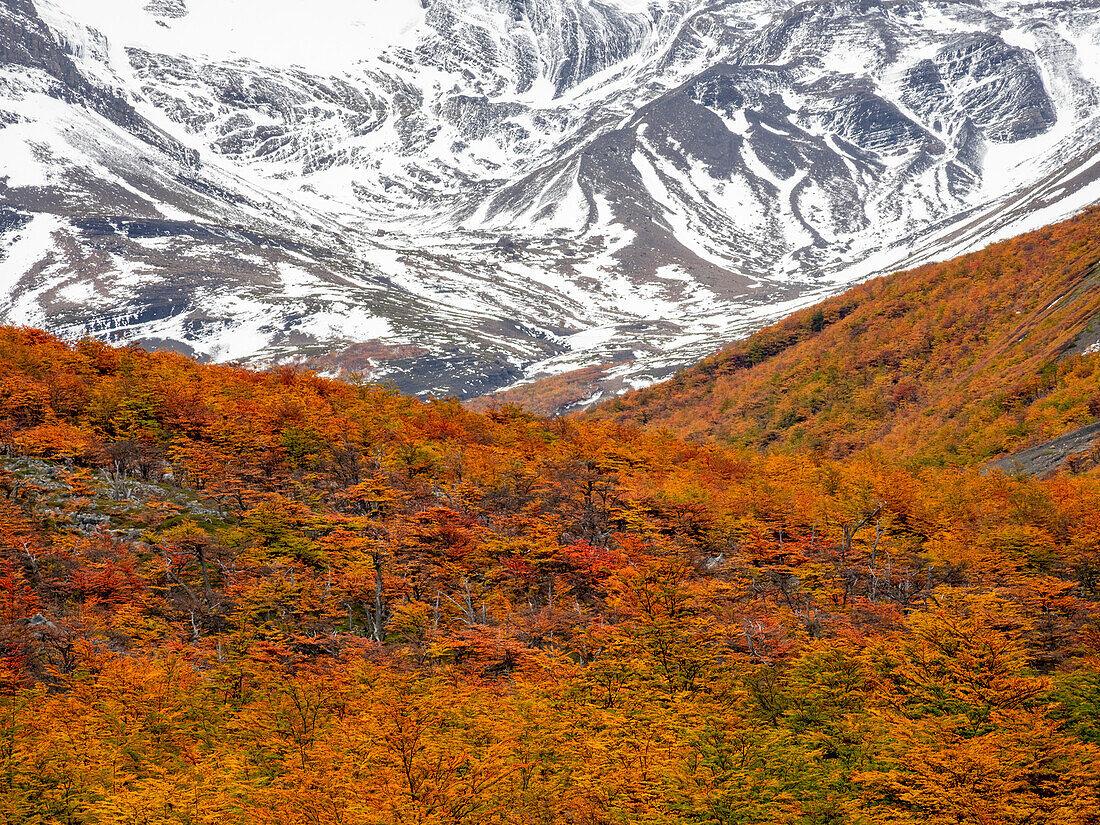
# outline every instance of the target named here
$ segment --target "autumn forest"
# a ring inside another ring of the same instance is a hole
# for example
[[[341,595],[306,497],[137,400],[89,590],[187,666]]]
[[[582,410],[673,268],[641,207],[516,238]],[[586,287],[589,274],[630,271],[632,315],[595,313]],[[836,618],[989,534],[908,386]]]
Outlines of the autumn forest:
[[[300,369],[202,365],[177,354],[61,340],[34,329],[0,328],[0,823],[558,824],[1096,825],[1100,811],[1100,450],[1072,449],[1042,472],[1010,456],[1092,426],[1100,412],[1100,209],[1067,222],[959,259],[875,280],[759,332],[671,380],[574,417],[542,417],[502,402],[478,414],[454,400],[419,401],[350,376],[337,381]]]

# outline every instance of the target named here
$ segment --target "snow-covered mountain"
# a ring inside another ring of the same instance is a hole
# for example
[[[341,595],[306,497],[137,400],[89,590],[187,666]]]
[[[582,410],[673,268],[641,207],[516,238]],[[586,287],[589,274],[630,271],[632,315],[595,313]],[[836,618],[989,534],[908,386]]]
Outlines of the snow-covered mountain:
[[[0,321],[182,350],[218,360],[308,359],[315,367],[361,371],[413,391],[473,395],[587,364],[614,363],[601,391],[649,382],[774,317],[870,274],[949,255],[1062,217],[1100,199],[1100,0],[983,0],[789,3],[766,0],[0,0]]]

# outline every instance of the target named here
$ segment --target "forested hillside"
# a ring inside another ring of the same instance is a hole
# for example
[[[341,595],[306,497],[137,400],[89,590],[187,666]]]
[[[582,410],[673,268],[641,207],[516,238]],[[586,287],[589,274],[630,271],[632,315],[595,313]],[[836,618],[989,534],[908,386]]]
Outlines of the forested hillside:
[[[1085,825],[1098,822],[1100,780],[1100,479],[1062,474],[1045,481],[947,466],[905,467],[872,456],[829,458],[848,449],[768,453],[691,443],[609,422],[540,419],[508,406],[477,415],[450,401],[420,403],[387,390],[284,369],[267,372],[199,365],[178,355],[61,342],[37,331],[0,329],[0,821],[16,823],[939,823]],[[829,337],[847,358],[861,340],[851,324],[864,317],[863,341],[898,337],[875,329],[910,316],[931,378],[984,362],[1018,382],[1029,368],[968,318],[1001,319],[1058,295],[1086,316],[1078,265],[1049,263],[1058,283],[1009,294],[993,287],[1039,279],[973,267],[975,288],[953,316],[884,281],[766,333],[804,338],[762,364]],[[1095,357],[1064,360],[1020,409],[1054,431],[1086,415],[1050,401],[1084,383]],[[1057,315],[1048,329],[1033,323],[1036,359],[1055,356],[1071,331],[1068,319]],[[835,379],[869,393],[895,367],[850,362],[864,369]],[[975,433],[989,402],[958,398],[957,433]],[[823,441],[832,400],[801,426]],[[974,331],[969,353],[943,349],[961,327]],[[914,408],[933,386],[912,366]],[[1051,233],[1051,249],[1070,243],[1066,226]],[[933,297],[937,269],[922,271]]]
[[[944,263],[876,279],[793,316],[727,348],[667,382],[623,396],[596,409],[594,417],[666,427],[679,435],[750,447],[820,451],[837,458],[871,447],[877,454],[930,465],[971,464],[1057,436],[1100,417],[1100,373],[1096,356],[1100,342],[1100,208],[1073,219]]]

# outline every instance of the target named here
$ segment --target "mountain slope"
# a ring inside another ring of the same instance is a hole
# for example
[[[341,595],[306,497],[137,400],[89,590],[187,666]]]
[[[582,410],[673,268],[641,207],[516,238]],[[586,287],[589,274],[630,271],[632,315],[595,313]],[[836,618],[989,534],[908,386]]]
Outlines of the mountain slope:
[[[731,450],[604,422],[536,418],[512,407],[475,415],[453,400],[422,402],[376,386],[327,379],[290,367],[261,372],[87,340],[70,345],[35,329],[0,327],[0,595],[0,822],[178,825],[182,823],[575,825],[579,823],[858,822],[870,825],[950,825],[980,814],[984,822],[1095,825],[1100,803],[1100,636],[1100,478],[1062,476],[1048,480],[955,468],[908,469],[882,460]]]
[[[670,374],[720,345],[872,273],[952,254],[1063,217],[1100,198],[1099,18],[1095,2],[881,4],[866,2],[627,2],[458,0],[237,4],[231,14],[209,0],[5,0],[0,6],[0,226],[0,319],[80,336],[137,341],[219,361],[306,358],[390,380],[408,391],[472,395],[581,366],[613,364],[587,389],[635,387]]]
[[[594,410],[593,416],[669,428],[679,434],[749,446],[817,449],[841,456],[868,446],[924,461],[971,463],[1060,435],[1100,417],[1100,361],[1096,330],[1100,313],[1100,208],[1081,216],[953,260],[873,280],[767,328],[684,371],[670,381],[623,396]]]

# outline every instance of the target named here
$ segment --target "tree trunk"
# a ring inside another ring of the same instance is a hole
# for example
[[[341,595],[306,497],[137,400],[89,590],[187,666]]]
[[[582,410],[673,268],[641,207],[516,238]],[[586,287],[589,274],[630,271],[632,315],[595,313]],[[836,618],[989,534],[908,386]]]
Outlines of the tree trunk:
[[[205,551],[202,545],[198,544],[196,547],[196,553],[200,566],[203,581],[204,593],[208,607],[212,605],[214,600],[213,597],[207,562],[205,556]]]
[[[372,558],[375,570],[375,585],[373,619],[373,637],[380,645],[383,640],[383,612],[384,608],[383,599],[382,560],[381,553],[373,553]]]

